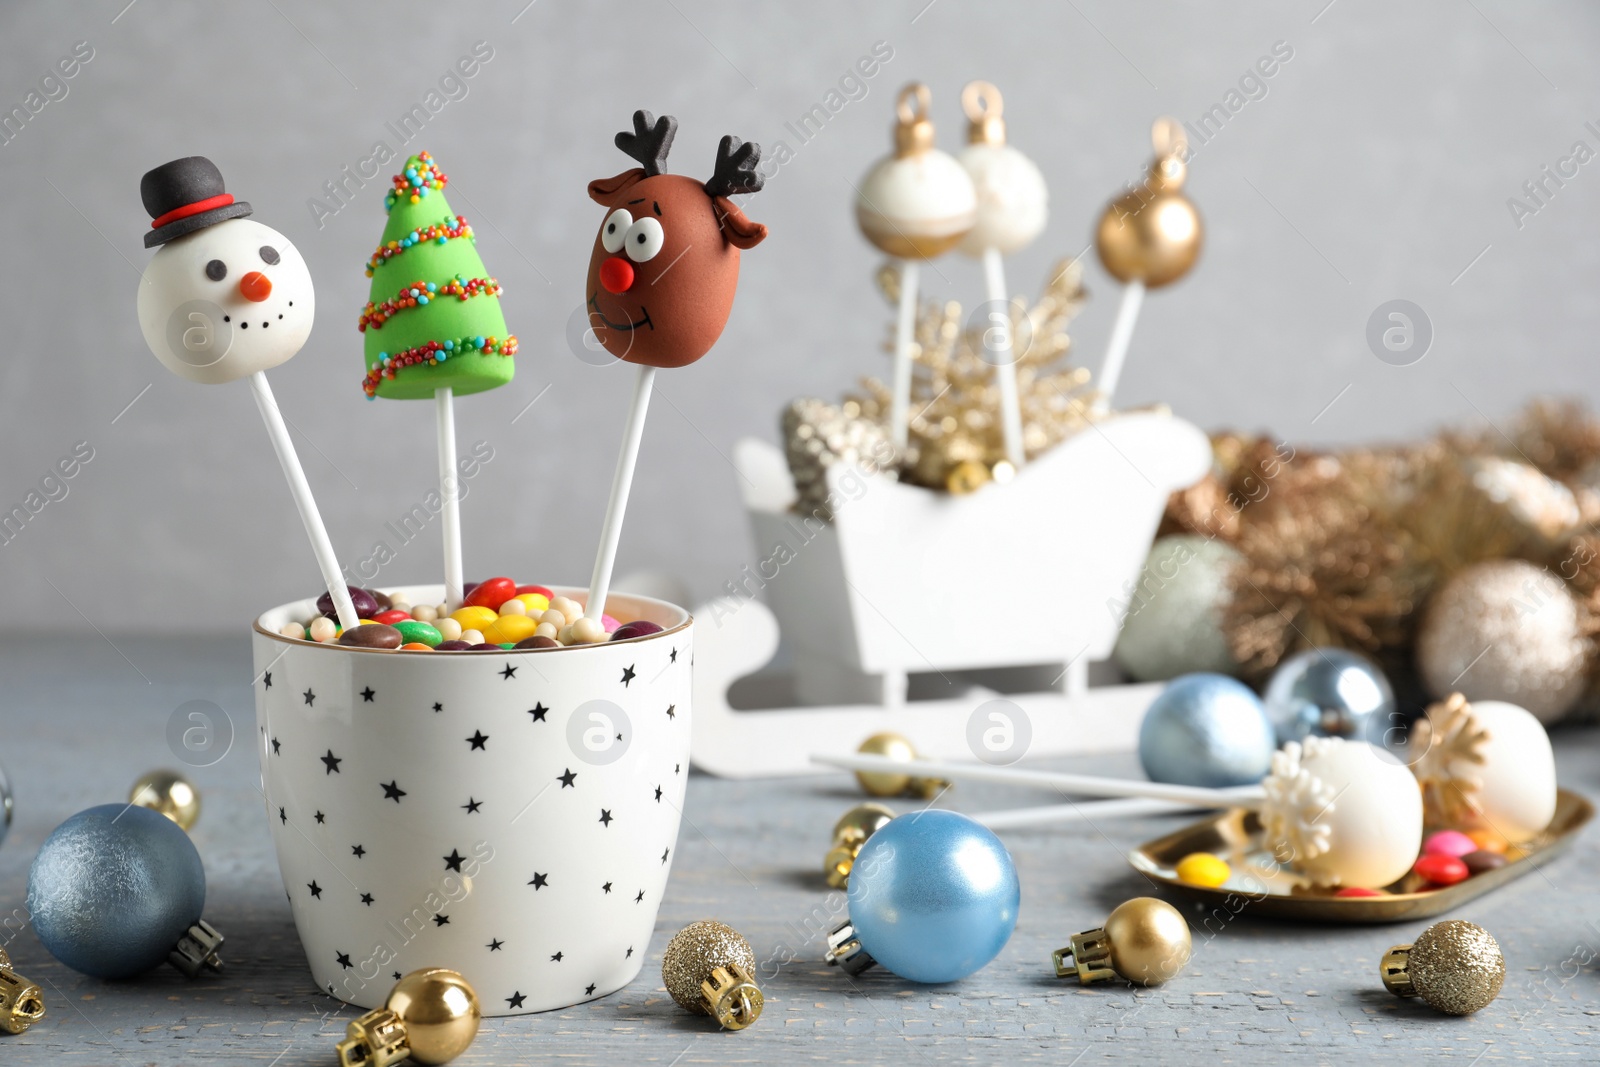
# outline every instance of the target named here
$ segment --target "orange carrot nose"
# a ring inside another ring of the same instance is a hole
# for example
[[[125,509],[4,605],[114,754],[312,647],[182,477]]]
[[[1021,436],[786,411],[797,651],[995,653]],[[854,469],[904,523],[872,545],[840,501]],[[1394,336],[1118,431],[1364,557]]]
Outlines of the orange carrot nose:
[[[611,294],[619,294],[628,290],[634,282],[635,274],[632,264],[628,260],[615,255],[602,262],[599,271],[599,282]]]
[[[272,290],[272,283],[266,275],[257,271],[247,272],[239,281],[239,291],[245,298],[254,302],[260,302],[268,299]]]

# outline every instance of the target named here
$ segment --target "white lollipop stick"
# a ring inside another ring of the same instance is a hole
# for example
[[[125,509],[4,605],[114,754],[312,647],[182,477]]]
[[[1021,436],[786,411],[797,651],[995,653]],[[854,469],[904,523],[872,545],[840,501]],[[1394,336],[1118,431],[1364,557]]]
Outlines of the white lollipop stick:
[[[996,361],[996,374],[1000,395],[1000,411],[1004,445],[1008,459],[1015,469],[1020,469],[1024,462],[1023,433],[1010,319],[1010,300],[1006,285],[1002,257],[998,249],[988,248],[982,253],[988,300],[992,306],[999,303],[1004,309],[987,328],[994,331],[992,352]]]
[[[303,523],[332,600],[340,627],[347,631],[355,629],[360,623],[333,548],[283,418],[263,372],[257,370],[248,376],[252,391]]]
[[[919,262],[903,259],[900,263],[900,284],[891,408],[891,426],[893,442],[898,449],[904,450],[908,443],[916,305],[919,281]]]
[[[464,574],[461,541],[458,474],[456,468],[456,440],[453,410],[453,388],[445,385],[435,391],[438,465],[442,511],[442,525],[446,607],[452,612],[460,608],[464,600]]]
[[[993,830],[1016,829],[1081,821],[1137,816],[1174,814],[1195,807],[1167,801],[1141,798],[1086,801],[1080,804],[1059,804],[981,813],[971,816],[977,821]],[[1239,791],[1241,801],[1250,799],[1252,786]]]
[[[1101,395],[1099,405],[1102,410],[1108,410],[1117,387],[1140,310],[1146,287],[1142,281],[1134,280],[1125,287],[1109,343],[1100,371],[1098,389]]]
[[[851,770],[912,774],[916,776],[1051,788],[1078,794],[1105,797],[1139,797],[1207,808],[1258,805],[1264,794],[1258,787],[1225,790],[1067,773],[927,760],[899,760],[885,756],[858,754],[831,756],[814,754],[811,758],[814,763]]]
[[[644,426],[656,368],[648,366],[640,366],[616,469],[599,548],[592,575],[585,615],[596,622],[601,621],[612,575]]]

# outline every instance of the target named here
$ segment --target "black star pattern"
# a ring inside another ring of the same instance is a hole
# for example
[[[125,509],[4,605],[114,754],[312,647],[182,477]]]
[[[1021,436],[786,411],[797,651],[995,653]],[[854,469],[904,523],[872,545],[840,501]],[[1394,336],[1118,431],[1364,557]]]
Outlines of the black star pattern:
[[[382,785],[385,793],[385,799],[393,799],[398,805],[401,797],[407,795],[406,791],[399,789],[397,785],[397,779]]]
[[[274,755],[281,755],[281,746],[279,741],[275,736],[271,740],[271,744],[273,749]]]
[[[315,698],[314,692],[308,686],[308,688],[303,695],[305,704],[307,706],[313,706]]]
[[[612,891],[612,882],[609,881],[604,883],[602,887],[604,893],[609,895]]]
[[[662,864],[665,864],[670,853],[670,848],[665,848],[661,860]]]
[[[666,712],[669,719],[675,719],[675,704],[669,706]]]
[[[375,696],[375,692],[369,685],[360,692],[360,694],[365,702],[373,702]]]
[[[480,730],[476,730],[473,736],[465,739],[470,745],[472,750],[486,750],[486,742],[489,736],[484,734]]]
[[[402,975],[400,971],[393,972],[393,977],[395,981],[399,981]]]
[[[659,803],[661,801],[663,794],[663,788],[659,785],[655,788],[654,795],[655,800]]]
[[[533,717],[532,722],[545,722],[547,713],[549,709],[540,702],[536,704],[535,708],[529,710],[529,714]]]
[[[565,953],[559,951],[551,956],[549,960],[560,963]]]
[[[440,702],[435,702],[432,706],[433,712],[438,713],[442,712],[443,708],[443,704]]]
[[[577,773],[567,768],[562,775],[558,776],[558,780],[562,782],[562,788],[573,787]]]
[[[636,675],[634,668],[635,665],[630,665],[624,669],[621,680],[622,684],[627,688]]]
[[[511,997],[506,998],[509,1008],[518,1008],[522,1007],[526,996],[515,990]]]
[[[608,827],[613,820],[609,809],[601,809],[601,812],[599,820],[602,824]]]
[[[336,960],[343,969],[349,969],[354,965],[348,953],[340,952],[336,954]]]
[[[644,892],[641,888],[636,896],[635,901],[636,904],[642,902],[644,896]]]
[[[281,824],[286,825],[287,820],[285,808],[281,806],[278,808]]]
[[[460,856],[458,850],[453,849],[451,854],[443,858],[447,869],[454,872],[461,872],[465,857]]]
[[[469,813],[477,813],[484,802],[477,801],[473,798],[469,796],[468,803],[461,806]]]
[[[491,951],[499,951],[505,943],[499,939],[493,939],[486,947]]]
[[[358,844],[353,846],[352,847],[352,854],[359,859],[363,857],[366,851],[362,845]]]
[[[319,824],[325,824],[326,816],[322,811],[318,810],[315,814],[315,821]]]
[[[592,996],[597,986],[593,982],[586,987],[585,992],[585,996]]]
[[[364,892],[360,895],[360,899],[363,904],[369,907],[373,904],[375,899],[372,894]]]
[[[625,954],[625,959],[630,958],[634,951],[634,948],[630,946],[627,950]]]
[[[681,763],[679,764],[675,764],[675,771],[674,769],[675,776],[681,772]]]
[[[320,761],[325,764],[325,776],[335,773],[342,773],[339,766],[343,761],[342,759],[334,756],[330,748],[324,757],[319,757]]]
[[[672,663],[676,663],[677,653],[678,655],[677,649],[673,647],[670,654],[670,660]]]
[[[533,885],[536,891],[548,885],[548,874],[536,872],[532,881],[527,884]]]
[[[518,668],[508,663],[500,673],[503,679],[508,680],[514,677]]]
[[[308,883],[308,888],[312,896],[316,899],[320,899],[322,893],[322,889],[314,879],[312,882]]]
[[[264,688],[270,689],[272,685],[272,676],[270,671],[264,672]]]
[[[432,916],[437,928],[449,924],[450,920],[447,915],[439,914]]]

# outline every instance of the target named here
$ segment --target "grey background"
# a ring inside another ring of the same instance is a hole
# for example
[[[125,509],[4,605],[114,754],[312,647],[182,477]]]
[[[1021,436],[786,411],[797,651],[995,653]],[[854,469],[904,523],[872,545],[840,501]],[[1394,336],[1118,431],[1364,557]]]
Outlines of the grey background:
[[[452,178],[449,203],[472,222],[521,350],[516,381],[459,402],[464,450],[478,439],[496,451],[464,502],[469,575],[580,582],[587,576],[629,390],[622,368],[592,368],[564,340],[598,221],[583,186],[625,168],[610,139],[637,106],[682,122],[671,163],[681,173],[708,173],[718,137],[787,142],[795,155],[747,209],[773,237],[746,257],[740,297],[722,342],[697,366],[660,376],[619,565],[681,575],[698,598],[712,594],[751,557],[729,457],[740,436],[776,438],[778,411],[789,398],[834,395],[887,365],[879,344],[892,316],[870,281],[880,258],[858,237],[850,184],[887,148],[894,91],[923,78],[932,88],[942,145],[960,144],[959,87],[981,76],[1000,85],[1013,141],[1040,162],[1052,192],[1052,221],[1042,239],[1010,262],[1013,289],[1037,289],[1052,261],[1083,251],[1100,206],[1144,165],[1156,115],[1196,120],[1280,40],[1294,55],[1193,160],[1190,190],[1209,227],[1205,255],[1189,280],[1148,299],[1120,396],[1125,404],[1164,400],[1204,427],[1265,428],[1300,443],[1350,442],[1501,423],[1526,397],[1560,391],[1590,396],[1600,163],[1589,163],[1519,229],[1506,202],[1579,139],[1600,150],[1600,12],[1585,5],[1375,0],[1213,5],[1078,3],[9,3],[0,11],[0,110],[15,106],[77,41],[89,41],[95,57],[0,153],[8,254],[0,256],[0,511],[19,502],[64,454],[85,440],[95,450],[63,498],[0,549],[6,627],[105,631],[237,628],[262,608],[315,590],[317,573],[246,387],[196,387],[165,373],[141,343],[133,307],[147,219],[136,195],[146,168],[191,152],[211,156],[259,220],[283,230],[308,259],[319,287],[320,320],[309,345],[272,377],[337,546],[348,562],[366,552],[434,483],[432,412],[427,404],[366,403],[355,320],[368,288],[361,267],[383,225],[379,183],[319,227],[306,202],[382,138],[403,152],[429,148]],[[1379,304],[1415,300],[1432,320],[1435,338],[1426,359],[1386,366],[1367,349],[1366,322]],[[385,129],[480,39],[494,56],[409,146]],[[894,56],[809,144],[786,130],[879,40]],[[1096,367],[1111,323],[1116,293],[1092,261],[1092,300],[1076,331],[1079,358]],[[428,536],[401,550],[378,584],[435,580],[437,541]],[[928,294],[972,301],[976,265],[952,258],[926,273]]]

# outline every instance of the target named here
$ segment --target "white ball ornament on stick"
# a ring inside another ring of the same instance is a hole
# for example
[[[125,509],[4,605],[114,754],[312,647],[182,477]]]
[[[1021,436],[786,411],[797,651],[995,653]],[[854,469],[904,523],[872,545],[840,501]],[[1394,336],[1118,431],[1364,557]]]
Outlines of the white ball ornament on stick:
[[[891,430],[896,447],[904,449],[908,439],[914,325],[918,288],[919,262],[946,253],[964,238],[975,222],[976,194],[966,169],[954,158],[934,147],[934,125],[927,119],[932,97],[926,84],[912,83],[903,88],[898,98],[894,153],[873,165],[858,187],[855,216],[864,236],[876,247],[899,260],[901,273],[891,405]]]
[[[1545,728],[1536,717],[1520,706],[1502,701],[1469,702],[1459,692],[1432,706],[1412,728],[1412,767],[1421,786],[1429,824],[1443,828],[1488,830],[1512,844],[1521,844],[1545,831],[1554,815],[1557,801],[1557,782],[1552,748]]]
[[[1029,158],[1007,143],[1000,90],[988,82],[974,81],[964,88],[961,101],[969,122],[968,145],[959,158],[974,186],[976,201],[975,223],[958,248],[962,253],[982,260],[985,276],[987,325],[983,332],[985,358],[994,365],[1000,397],[1002,431],[1008,460],[1018,469],[1025,460],[1020,402],[1017,384],[1009,291],[1005,280],[1002,256],[1021,250],[1038,236],[1046,224],[1048,192],[1041,171]]]

